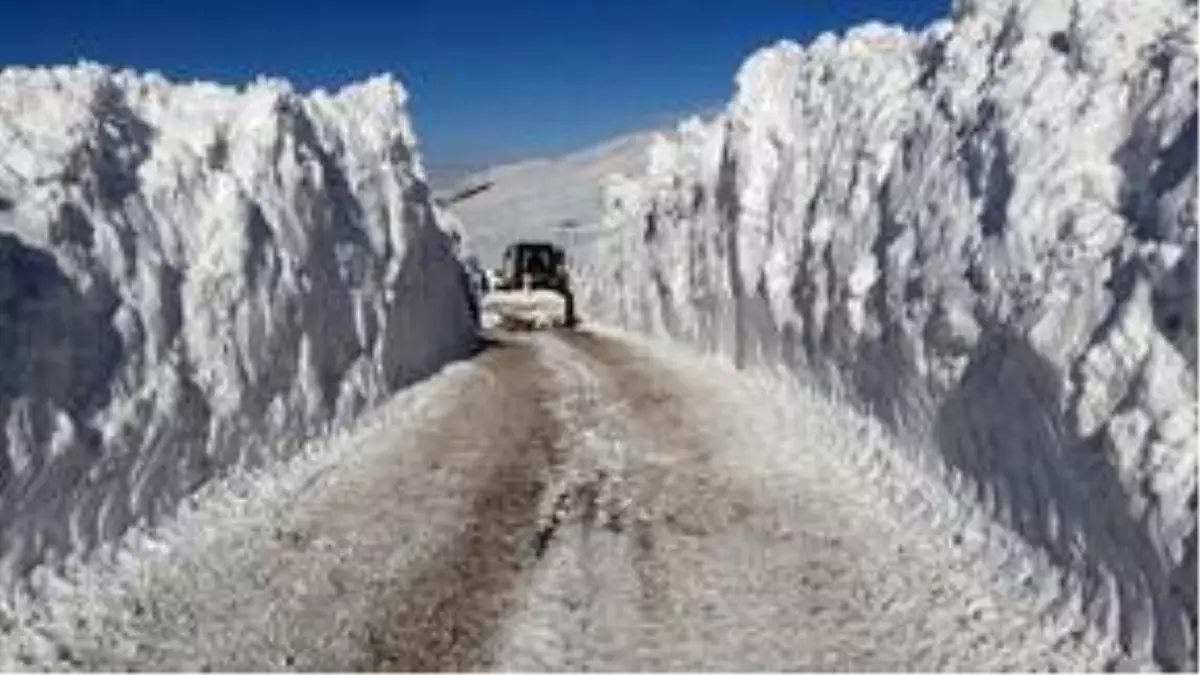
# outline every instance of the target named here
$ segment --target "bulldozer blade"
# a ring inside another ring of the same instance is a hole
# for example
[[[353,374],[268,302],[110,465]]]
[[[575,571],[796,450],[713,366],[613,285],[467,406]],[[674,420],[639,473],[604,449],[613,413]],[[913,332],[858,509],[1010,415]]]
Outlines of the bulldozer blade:
[[[484,326],[491,325],[510,330],[534,330],[550,328],[566,325],[566,301],[559,293],[548,290],[507,290],[490,292],[483,300]]]

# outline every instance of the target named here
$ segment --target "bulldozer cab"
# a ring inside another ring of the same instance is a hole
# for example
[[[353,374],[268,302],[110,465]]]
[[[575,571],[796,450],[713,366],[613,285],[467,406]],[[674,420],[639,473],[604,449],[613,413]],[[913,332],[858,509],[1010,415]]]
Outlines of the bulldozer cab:
[[[505,250],[503,262],[503,275],[513,287],[527,282],[535,288],[556,288],[565,282],[565,255],[562,249],[552,244],[536,242],[524,242],[511,245]]]

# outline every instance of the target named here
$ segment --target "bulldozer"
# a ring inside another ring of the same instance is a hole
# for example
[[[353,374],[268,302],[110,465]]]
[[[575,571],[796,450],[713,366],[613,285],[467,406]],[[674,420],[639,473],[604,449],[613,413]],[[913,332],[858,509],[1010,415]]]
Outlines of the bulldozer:
[[[501,268],[489,275],[483,298],[483,313],[492,317],[491,323],[502,328],[517,330],[532,330],[556,327],[575,327],[578,321],[575,311],[565,253],[561,247],[545,242],[526,241],[510,244],[504,251]]]

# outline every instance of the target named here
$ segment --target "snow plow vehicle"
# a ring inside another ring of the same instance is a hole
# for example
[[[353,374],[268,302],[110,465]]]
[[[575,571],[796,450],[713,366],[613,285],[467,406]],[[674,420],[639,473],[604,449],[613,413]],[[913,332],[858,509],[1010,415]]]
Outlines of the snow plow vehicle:
[[[543,242],[518,242],[511,245],[505,250],[501,269],[491,275],[483,299],[483,310],[488,323],[502,328],[518,330],[532,330],[562,326],[572,327],[577,324],[565,253],[559,246]]]

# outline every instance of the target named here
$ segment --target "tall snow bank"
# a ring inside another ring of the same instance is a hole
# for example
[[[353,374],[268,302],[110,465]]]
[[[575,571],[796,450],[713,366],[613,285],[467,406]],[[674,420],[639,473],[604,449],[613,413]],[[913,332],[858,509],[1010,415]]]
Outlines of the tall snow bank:
[[[451,239],[436,221],[418,160],[402,87],[385,76],[329,94],[298,95],[283,81],[261,80],[239,91],[208,84],[172,85],[158,76],[83,67],[0,71],[0,589],[9,587],[36,563],[51,563],[117,537],[132,524],[155,520],[216,473],[234,465],[253,466],[291,451],[299,440],[343,423],[377,400],[471,350],[475,333],[462,272]]]
[[[953,486],[1040,549],[1065,571],[1065,591],[1137,654],[1149,651],[1165,666],[1195,665],[1196,589],[1196,167],[1197,121],[1195,3],[1182,0],[983,0],[957,3],[954,17],[917,34],[875,24],[855,29],[839,39],[827,34],[805,47],[785,42],[752,55],[737,76],[737,93],[723,117],[708,125],[692,120],[654,145],[648,175],[610,186],[607,217],[614,241],[595,255],[581,302],[593,315],[642,330],[670,335],[749,363],[776,360],[865,406],[910,440]]]

